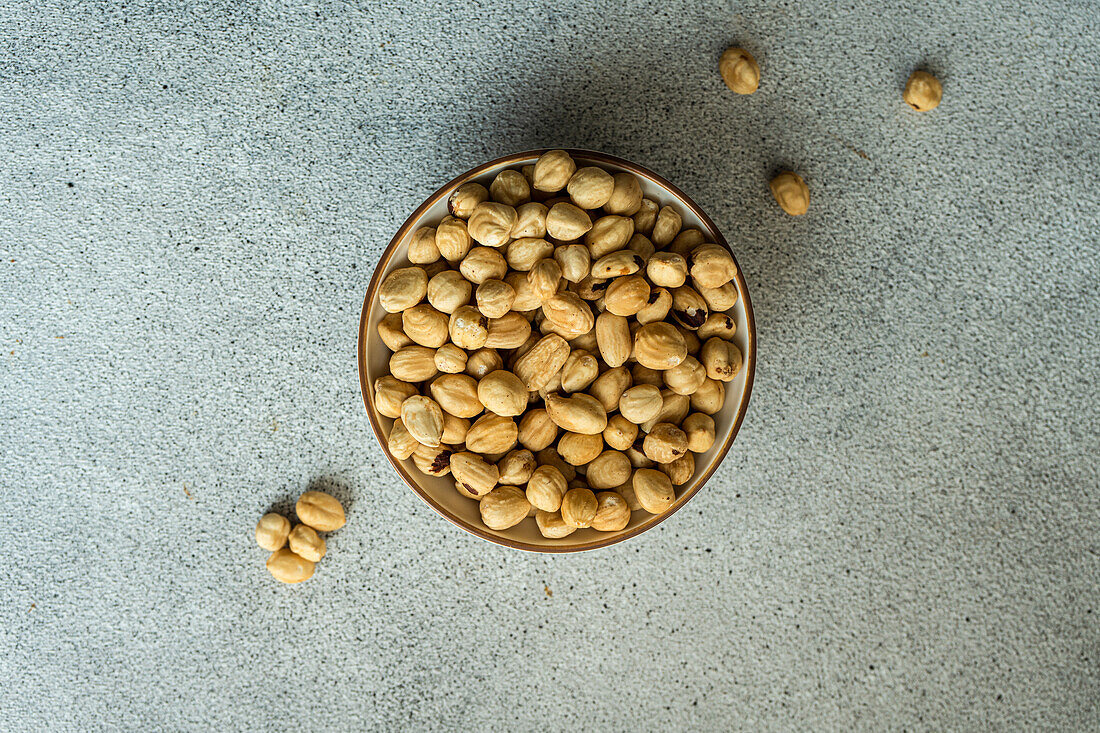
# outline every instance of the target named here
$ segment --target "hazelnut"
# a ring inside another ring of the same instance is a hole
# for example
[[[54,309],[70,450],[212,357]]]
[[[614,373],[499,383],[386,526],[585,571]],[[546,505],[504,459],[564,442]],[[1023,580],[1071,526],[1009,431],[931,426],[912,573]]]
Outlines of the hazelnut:
[[[533,186],[537,190],[547,192],[556,192],[565,188],[576,170],[576,164],[568,153],[562,150],[552,150],[541,155],[536,163],[532,174]]]
[[[942,85],[934,76],[926,71],[913,71],[906,84],[903,95],[907,104],[917,111],[929,111],[935,108],[940,104],[942,97]]]
[[[609,201],[614,190],[615,184],[612,175],[600,168],[593,166],[579,168],[571,177],[567,185],[567,191],[574,204],[582,209],[596,209],[601,207]]]
[[[774,197],[784,211],[793,216],[803,215],[808,211],[809,193],[807,185],[799,175],[790,171],[784,171],[770,181],[770,188]]]
[[[721,56],[719,64],[720,73],[727,87],[738,94],[747,95],[751,94],[757,90],[760,77],[760,69],[752,55],[742,48],[732,47],[725,50]]]

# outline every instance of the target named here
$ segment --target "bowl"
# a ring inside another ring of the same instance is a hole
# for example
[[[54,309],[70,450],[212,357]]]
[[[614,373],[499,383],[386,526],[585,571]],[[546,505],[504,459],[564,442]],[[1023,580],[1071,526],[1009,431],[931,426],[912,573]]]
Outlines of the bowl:
[[[380,284],[393,269],[408,266],[407,249],[412,234],[422,225],[433,226],[448,213],[447,202],[450,193],[463,182],[476,181],[487,186],[501,170],[534,163],[545,149],[517,153],[482,164],[456,177],[429,196],[401,226],[380,257],[366,294],[360,320],[357,354],[361,390],[368,417],[379,444],[401,479],[429,506],[461,528],[488,541],[527,551],[559,553],[596,549],[620,542],[649,530],[679,510],[708,482],[729,450],[743,421],[752,388],[756,358],[756,333],[750,298],[740,267],[734,280],[739,296],[732,314],[738,327],[734,341],[744,355],[743,367],[733,381],[727,383],[724,407],[714,416],[717,438],[709,451],[696,456],[696,470],[692,480],[677,488],[677,498],[671,509],[661,515],[651,515],[642,510],[634,512],[627,527],[617,532],[602,532],[583,528],[562,539],[543,538],[532,517],[505,531],[494,531],[481,523],[477,502],[457,493],[452,476],[432,477],[420,473],[411,460],[399,461],[387,450],[387,437],[394,420],[381,415],[374,406],[374,380],[388,373],[389,350],[377,334],[377,324],[386,315],[377,298]],[[698,227],[708,240],[730,248],[712,220],[685,194],[662,177],[639,165],[604,153],[582,150],[567,150],[579,165],[597,165],[613,173],[627,170],[639,178],[645,196],[662,206],[672,204],[682,216],[684,227]]]

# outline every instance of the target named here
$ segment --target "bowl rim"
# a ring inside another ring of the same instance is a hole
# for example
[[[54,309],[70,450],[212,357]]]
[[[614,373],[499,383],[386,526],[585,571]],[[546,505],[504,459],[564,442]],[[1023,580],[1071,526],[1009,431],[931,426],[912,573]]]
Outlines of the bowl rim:
[[[735,255],[713,220],[685,193],[666,179],[645,167],[610,154],[583,149],[563,149],[573,158],[587,162],[610,164],[647,179],[664,189],[698,217],[717,243],[725,247],[737,264],[735,277],[745,312],[747,328],[747,353],[744,357],[745,386],[728,439],[690,493],[672,509],[660,515],[656,515],[633,528],[607,537],[567,546],[545,546],[500,536],[450,513],[425,491],[386,447],[387,440],[372,405],[372,390],[367,382],[366,343],[369,310],[381,281],[381,273],[386,270],[400,243],[429,208],[459,185],[477,177],[494,168],[518,164],[559,148],[545,148],[514,153],[481,164],[453,178],[427,197],[402,224],[379,257],[364,298],[356,342],[356,354],[361,394],[371,427],[385,456],[408,487],[436,512],[460,528],[490,542],[515,549],[556,554],[579,552],[605,547],[625,541],[653,528],[681,509],[706,485],[726,456],[735,440],[745,417],[753,386],[756,362],[756,326],[746,281]]]

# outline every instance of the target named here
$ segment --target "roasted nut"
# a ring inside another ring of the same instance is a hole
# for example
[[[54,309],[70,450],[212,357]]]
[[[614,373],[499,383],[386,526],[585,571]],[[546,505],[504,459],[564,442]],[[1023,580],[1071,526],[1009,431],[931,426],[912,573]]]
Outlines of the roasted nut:
[[[436,229],[425,226],[417,229],[412,236],[408,246],[408,256],[411,263],[418,264],[429,264],[440,259],[440,253],[435,241]]]
[[[608,254],[625,248],[634,233],[634,223],[632,218],[620,216],[610,215],[598,218],[584,237],[592,259],[597,260]]]
[[[586,488],[575,488],[569,490],[563,497],[560,510],[564,523],[572,527],[581,528],[589,527],[596,515],[598,508],[598,503],[594,493]]]
[[[437,372],[434,360],[434,349],[418,345],[411,345],[402,348],[393,354],[389,360],[389,371],[396,378],[402,381],[411,383],[424,381],[434,376]]]
[[[453,191],[448,200],[448,208],[451,215],[467,220],[472,214],[477,206],[489,198],[489,192],[484,186],[475,182],[468,182],[460,185]]]
[[[633,470],[629,460],[625,454],[616,450],[608,450],[601,453],[588,464],[586,471],[586,478],[589,485],[592,489],[610,489],[623,483],[629,479]]]
[[[526,353],[514,362],[513,371],[528,391],[536,391],[542,388],[563,366],[570,352],[569,345],[565,339],[555,334],[550,334],[543,337]]]
[[[591,265],[591,277],[606,279],[634,274],[647,264],[642,257],[629,250],[619,250],[605,255]]]
[[[595,335],[601,356],[606,364],[611,367],[618,367],[625,363],[629,357],[632,349],[632,340],[627,319],[609,312],[603,312],[595,319]]]
[[[738,293],[735,284],[730,282],[716,288],[708,288],[697,285],[697,290],[707,304],[708,308],[710,312],[716,312],[725,311],[731,308],[736,304],[738,297]]]
[[[688,439],[688,449],[695,453],[703,453],[711,448],[715,440],[715,422],[709,415],[702,413],[691,413],[683,422],[681,427]]]
[[[660,388],[664,385],[663,370],[657,370],[646,367],[640,364],[635,364],[631,370],[631,375],[634,384],[650,384]]]
[[[486,454],[505,453],[513,448],[517,444],[518,430],[517,425],[511,418],[489,413],[478,418],[467,431],[465,439],[466,449],[475,453]]]
[[[608,286],[604,295],[604,305],[607,311],[620,316],[633,316],[647,305],[651,291],[649,283],[641,275],[629,275],[612,280]]]
[[[466,436],[471,424],[468,419],[460,418],[444,411],[444,427],[440,442],[449,446],[455,446],[464,444]]]
[[[717,413],[722,408],[725,398],[725,389],[722,381],[712,379],[708,377],[703,383],[690,397],[690,407],[703,413],[712,415]]]
[[[582,209],[598,209],[608,202],[614,190],[615,185],[613,177],[603,169],[593,166],[587,166],[576,170],[569,180],[566,189],[574,204]]]
[[[668,476],[674,485],[678,486],[688,483],[694,474],[695,468],[695,461],[693,453],[689,452],[671,462],[666,464],[658,464],[657,468]]]
[[[572,283],[578,283],[589,276],[591,260],[587,246],[575,244],[558,247],[554,250],[553,255],[561,267],[562,277]]]
[[[473,247],[461,261],[459,269],[463,277],[473,283],[480,285],[488,280],[504,278],[507,273],[507,263],[499,251],[490,247]]]
[[[499,483],[503,485],[527,485],[537,465],[534,455],[529,449],[515,449],[506,454],[499,464],[500,472]]]
[[[646,261],[656,253],[656,249],[653,244],[647,236],[639,232],[635,232],[631,237],[627,244],[627,249],[639,255],[642,259]]]
[[[639,210],[642,202],[642,192],[640,183],[637,177],[628,172],[621,172],[613,174],[614,187],[610,197],[603,207],[607,214],[631,216]]]
[[[906,83],[903,96],[907,104],[917,111],[929,111],[937,107],[942,99],[942,85],[935,77],[927,72],[918,70],[913,72]]]
[[[318,531],[329,532],[338,530],[345,524],[346,520],[344,511],[339,501],[329,494],[321,491],[312,490],[304,493],[300,496],[296,504],[295,511],[300,521]]]
[[[692,252],[698,247],[705,243],[704,235],[698,228],[690,227],[680,231],[668,246],[668,251],[681,256],[690,261]]]
[[[555,295],[558,291],[562,275],[561,267],[556,260],[547,258],[540,261],[534,265],[528,273],[527,278],[529,285],[538,298],[541,304],[545,304],[546,300]]]
[[[436,244],[442,256],[449,262],[457,262],[466,256],[472,244],[466,221],[452,216],[444,218],[437,227],[436,234]]]
[[[607,288],[609,281],[597,279],[588,276],[575,285],[571,290],[584,300],[591,301],[599,300],[603,298]]]
[[[573,350],[580,350],[592,353],[598,349],[598,342],[595,327],[587,333],[569,340],[570,345]]]
[[[564,150],[552,150],[540,156],[535,165],[533,173],[533,187],[539,191],[550,192],[557,192],[566,187],[577,168],[572,158]]]
[[[603,433],[603,438],[607,445],[616,450],[624,451],[633,445],[639,430],[638,425],[631,422],[621,415],[613,415],[608,417],[608,424]]]
[[[485,344],[488,336],[488,318],[472,306],[464,305],[456,309],[451,315],[449,321],[449,332],[452,343],[466,350],[474,350],[482,348]]]
[[[698,292],[692,288],[685,286],[673,289],[672,294],[672,314],[675,321],[685,328],[692,330],[698,329],[706,320],[709,316],[709,309],[706,302]]]
[[[581,391],[588,387],[599,375],[599,364],[596,358],[585,350],[575,349],[570,354],[561,371],[561,389],[568,393]]]
[[[593,225],[588,213],[572,204],[564,202],[554,203],[549,210],[546,221],[547,235],[561,242],[570,242],[578,239],[592,229]]]
[[[283,516],[276,513],[269,513],[262,516],[255,528],[255,538],[258,545],[269,552],[274,552],[280,549],[286,544],[288,535],[290,531],[290,522]]]
[[[599,400],[586,394],[577,394],[570,397],[563,397],[552,394],[546,397],[545,402],[547,414],[554,423],[564,430],[571,432],[586,434],[601,434],[607,423],[607,417],[605,409]]]
[[[526,490],[526,497],[531,505],[542,511],[555,512],[560,509],[563,498],[567,491],[567,480],[559,470],[553,466],[543,465],[535,469],[528,480]]]
[[[688,354],[697,356],[701,349],[702,343],[694,331],[678,326],[677,329],[684,339]]]
[[[624,451],[631,463],[632,467],[636,469],[645,468],[651,468],[656,465],[653,461],[646,457],[644,453],[632,446]],[[641,435],[636,442],[640,445],[642,439]]]
[[[741,369],[742,363],[742,355],[737,346],[720,338],[715,337],[708,340],[702,347],[701,362],[706,369],[708,378],[726,382],[732,381]]]
[[[635,314],[635,321],[638,326],[665,320],[671,308],[673,300],[669,291],[664,288],[653,288],[649,296],[647,304]]]
[[[599,401],[604,408],[606,413],[611,413],[618,409],[619,400],[624,391],[632,385],[631,373],[624,367],[619,366],[608,370],[598,377],[593,383],[588,392]]]
[[[642,432],[648,433],[652,432],[655,426],[660,423],[669,423],[677,426],[688,414],[690,407],[690,397],[676,394],[670,390],[663,390],[661,394],[663,399],[663,405],[658,415],[641,424],[640,428]]]
[[[659,463],[668,463],[682,456],[688,449],[688,442],[686,434],[672,423],[657,423],[644,440],[643,451],[647,457]]]
[[[523,272],[511,272],[503,280],[514,289],[516,294],[512,306],[513,311],[524,313],[536,309],[542,305],[542,299],[531,286],[527,277],[529,273]]]
[[[691,395],[701,386],[707,377],[705,369],[695,357],[688,355],[681,364],[663,372],[664,383],[674,392],[681,395]]]
[[[557,437],[558,427],[548,416],[545,409],[535,409],[526,412],[521,419],[518,430],[518,439],[521,445],[534,452],[543,450],[550,446]]]
[[[600,531],[619,531],[626,528],[630,521],[631,513],[626,501],[621,495],[612,491],[605,491],[596,494],[597,504],[597,511],[591,522],[591,528]]]
[[[287,538],[290,550],[303,559],[315,563],[320,561],[326,553],[326,543],[313,528],[303,524],[298,524],[289,534]]]
[[[647,262],[646,274],[652,283],[661,287],[676,288],[685,284],[688,271],[686,259],[681,255],[670,252],[657,252]]]
[[[478,398],[485,408],[492,412],[502,416],[509,416],[522,415],[527,405],[527,390],[519,378],[511,372],[498,370],[487,375],[478,382],[477,390]]]
[[[736,333],[736,323],[732,317],[724,313],[714,313],[712,312],[704,323],[696,333],[699,338],[705,340],[714,337],[718,337],[727,340],[732,340]]]
[[[394,421],[387,439],[387,447],[391,454],[399,460],[405,460],[411,457],[414,452],[421,444],[406,429],[400,418]]]
[[[547,448],[540,451],[536,452],[536,460],[540,466],[549,465],[557,469],[565,478],[567,482],[575,479],[577,474],[575,468],[564,461],[553,448]]]
[[[376,379],[374,387],[374,404],[379,413],[387,417],[396,418],[400,416],[401,404],[408,398],[417,394],[416,388],[411,384],[399,380],[391,375],[386,375]]]
[[[736,265],[730,253],[725,248],[715,244],[705,244],[693,249],[691,256],[692,261],[691,274],[693,279],[697,285],[707,288],[717,288],[731,281],[736,275]]]
[[[617,487],[615,487],[614,492],[620,495],[624,500],[628,508],[631,512],[641,509],[640,503],[638,503],[633,487],[632,479]]]
[[[459,494],[466,498],[478,501],[481,501],[484,497],[472,492],[467,489],[459,482],[455,481],[454,483],[455,489]]]
[[[489,463],[481,456],[468,451],[452,453],[449,457],[449,463],[451,471],[457,481],[470,492],[483,497],[494,489],[499,478],[499,470],[497,466]]]
[[[513,349],[525,343],[532,333],[530,324],[521,314],[514,312],[510,312],[499,318],[491,318],[489,321],[487,338],[484,347],[494,349]]]
[[[759,66],[751,54],[742,48],[730,47],[722,53],[719,63],[720,73],[727,87],[736,93],[746,95],[754,93],[758,87],[760,76]]]
[[[415,450],[412,457],[414,464],[421,473],[434,476],[443,476],[451,474],[450,459],[453,452],[448,446],[432,447],[420,445]]]
[[[800,175],[790,171],[785,171],[773,178],[769,185],[772,193],[777,202],[786,213],[795,216],[804,214],[808,211],[809,197],[808,187]]]
[[[465,305],[469,302],[473,287],[471,283],[463,277],[461,273],[451,270],[446,270],[431,278],[427,286],[427,297],[430,304],[437,310],[443,313],[452,314],[460,307]]]
[[[563,538],[575,532],[576,528],[565,524],[559,512],[546,512],[538,509],[535,516],[537,525],[541,534],[546,538],[557,539]]]
[[[402,324],[404,332],[417,344],[435,349],[446,343],[448,336],[448,317],[430,305],[423,303],[407,309],[402,312]]]
[[[498,279],[488,279],[479,284],[476,293],[477,307],[481,313],[491,319],[498,319],[508,313],[515,298],[515,290],[509,285]]]
[[[493,348],[482,348],[469,355],[466,364],[465,373],[478,380],[490,373],[504,367],[504,362],[498,352]]]
[[[531,197],[530,187],[526,179],[520,171],[505,169],[496,176],[489,187],[490,198],[494,201],[511,207],[515,207],[530,201]]]
[[[470,237],[477,242],[487,247],[497,247],[507,244],[518,215],[516,211],[511,205],[488,201],[480,204],[476,207],[468,222],[468,232]]]
[[[638,330],[635,336],[634,355],[640,364],[651,369],[662,370],[673,368],[683,362],[687,355],[687,349],[682,335],[670,324],[663,322],[645,324]]]
[[[575,293],[567,291],[561,291],[543,300],[542,311],[547,321],[554,325],[557,332],[567,338],[573,338],[587,333],[595,327],[595,319],[589,306]],[[556,262],[552,260],[543,261],[553,263],[553,267],[558,267]]]
[[[302,582],[312,577],[315,567],[314,563],[296,554],[288,548],[282,548],[272,553],[265,565],[273,577],[280,582],[291,584]]]
[[[546,220],[548,209],[544,204],[536,202],[529,202],[517,207],[517,218],[510,235],[513,239],[536,238],[542,238],[546,236]]]
[[[643,198],[638,211],[632,217],[635,224],[635,231],[645,235],[650,235],[654,227],[660,208],[656,202],[650,199]]]
[[[550,378],[545,386],[536,392],[529,393],[532,395],[537,395],[537,397],[544,400],[547,395],[561,391],[561,369]],[[529,397],[529,403],[537,401]]]
[[[405,334],[402,325],[402,317],[401,313],[389,313],[380,320],[377,329],[378,333],[384,344],[392,351],[397,351],[402,348],[413,343],[412,339]]]
[[[659,413],[663,405],[663,399],[659,388],[652,385],[637,385],[625,391],[619,401],[619,411],[622,416],[631,422],[640,425],[653,418]]]
[[[475,379],[467,374],[444,374],[433,381],[429,388],[430,393],[435,402],[439,404],[444,411],[460,418],[472,418],[480,414],[484,408],[478,397],[478,384]]]
[[[524,272],[530,271],[533,266],[540,260],[553,256],[555,247],[543,238],[525,237],[514,239],[508,246],[506,252],[506,259],[508,266],[517,271]]]
[[[382,307],[389,313],[398,313],[417,304],[425,297],[427,289],[427,277],[425,272],[421,267],[396,268],[384,279],[379,289],[379,301]]]
[[[660,209],[650,237],[654,245],[659,248],[669,245],[680,231],[682,224],[682,219],[679,213],[669,205]]]
[[[531,507],[523,492],[514,486],[498,486],[482,499],[479,505],[480,512],[483,523],[491,529],[499,531],[507,529],[517,524],[527,517]]]
[[[602,434],[588,435],[567,432],[558,440],[557,450],[562,459],[573,466],[582,466],[588,464],[601,454],[603,450],[603,441]]]
[[[440,372],[457,374],[463,372],[466,367],[468,355],[464,350],[451,343],[447,343],[436,350],[434,357],[436,367]]]
[[[432,398],[417,395],[408,398],[402,403],[401,412],[401,420],[406,430],[420,443],[427,446],[435,447],[440,445],[443,429],[443,410]]]
[[[672,483],[668,476],[658,470],[650,469],[639,469],[633,474],[632,485],[637,500],[642,509],[652,514],[660,514],[668,510],[675,501],[675,495]]]

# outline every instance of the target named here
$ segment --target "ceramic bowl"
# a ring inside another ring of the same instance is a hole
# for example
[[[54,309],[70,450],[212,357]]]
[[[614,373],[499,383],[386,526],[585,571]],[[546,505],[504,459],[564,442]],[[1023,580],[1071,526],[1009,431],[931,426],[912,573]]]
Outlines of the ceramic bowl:
[[[486,540],[517,549],[556,553],[580,551],[607,546],[634,537],[659,524],[685,505],[708,482],[729,450],[744,418],[751,391],[756,363],[756,333],[749,292],[739,268],[735,282],[739,297],[732,314],[738,326],[735,341],[744,356],[743,367],[734,380],[726,384],[726,397],[723,409],[713,416],[716,424],[716,441],[710,450],[696,457],[696,471],[691,481],[677,488],[677,501],[667,513],[656,516],[637,510],[624,530],[608,533],[584,528],[562,539],[543,538],[532,517],[505,531],[490,530],[481,522],[477,502],[460,495],[455,489],[452,476],[432,477],[421,474],[411,460],[399,461],[387,451],[387,437],[393,420],[379,414],[374,405],[373,383],[386,373],[391,353],[377,334],[377,324],[386,314],[378,301],[378,286],[392,269],[408,266],[407,249],[412,233],[422,225],[435,226],[448,212],[446,203],[451,192],[462,183],[476,180],[487,187],[500,170],[534,163],[544,149],[514,154],[485,163],[456,177],[427,198],[406,220],[381,255],[373,275],[363,305],[358,338],[358,366],[361,390],[371,425],[383,451],[402,480],[433,509],[463,529]],[[629,171],[639,178],[645,195],[662,206],[671,204],[682,214],[684,227],[699,227],[708,241],[729,247],[713,222],[689,197],[665,179],[639,165],[603,153],[581,150],[568,150],[579,166],[595,164],[610,172]]]

